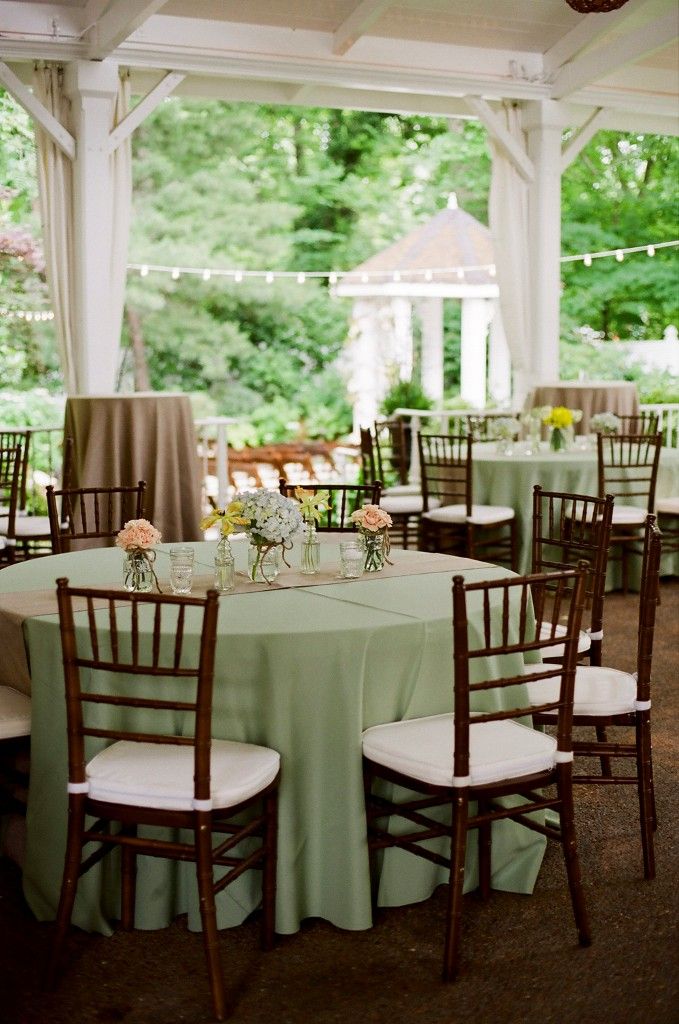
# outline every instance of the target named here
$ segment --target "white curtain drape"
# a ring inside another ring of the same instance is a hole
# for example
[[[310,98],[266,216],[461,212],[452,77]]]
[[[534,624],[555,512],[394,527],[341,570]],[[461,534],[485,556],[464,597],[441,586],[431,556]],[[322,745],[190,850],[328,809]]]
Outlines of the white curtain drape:
[[[491,138],[492,172],[489,205],[489,218],[494,247],[497,277],[500,294],[500,309],[513,369],[513,400],[516,406],[522,404],[531,384],[529,379],[530,351],[528,194],[529,185],[497,144]],[[505,102],[500,116],[504,125],[522,149],[526,151],[526,137],[521,127],[519,110],[509,102]]]
[[[110,155],[110,179],[96,184],[107,189],[107,200],[111,205],[111,236],[100,241],[109,248],[107,308],[103,310],[97,338],[85,338],[79,330],[75,296],[76,260],[87,260],[87,253],[76,253],[74,236],[75,200],[72,163],[38,125],[36,125],[39,194],[47,277],[53,309],[66,394],[87,393],[87,382],[81,379],[82,359],[78,358],[79,346],[90,346],[90,360],[96,347],[119,352],[124,306],[132,188],[131,159],[131,141],[129,137]],[[71,101],[63,92],[63,69],[53,67],[35,69],[33,83],[36,96],[67,130],[72,131]],[[111,128],[117,127],[129,111],[130,91],[129,76],[125,73],[120,81],[112,112]],[[117,388],[117,380],[110,380],[110,390]]]
[[[75,349],[74,265],[72,199],[72,162],[36,123],[36,141],[39,195],[47,280],[49,288],[66,394],[78,393],[77,360]],[[34,93],[44,106],[67,130],[71,130],[70,119],[71,101],[63,94],[63,70],[54,66],[35,69],[33,83]]]

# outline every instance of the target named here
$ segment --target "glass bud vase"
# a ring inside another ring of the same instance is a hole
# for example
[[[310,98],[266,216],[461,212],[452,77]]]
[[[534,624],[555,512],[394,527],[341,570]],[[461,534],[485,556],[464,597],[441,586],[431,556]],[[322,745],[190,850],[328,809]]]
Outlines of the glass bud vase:
[[[271,584],[279,574],[280,568],[280,549],[278,545],[260,545],[251,543],[248,549],[248,577],[251,582]]]
[[[309,524],[306,528],[302,544],[301,557],[301,573],[307,575],[314,575],[318,573],[320,566],[320,544],[316,537],[316,531],[313,524]]]
[[[364,534],[365,558],[364,567],[364,571],[368,573],[381,571],[384,566],[384,561],[385,553],[384,549],[385,541],[385,535],[383,531],[374,533]]]
[[[124,589],[129,592],[137,592],[142,593],[151,592],[153,588],[154,576],[150,560],[146,552],[142,551],[125,552],[123,567]]]
[[[226,594],[232,592],[235,587],[235,566],[234,557],[228,537],[222,536],[218,543],[215,556],[214,569],[214,575],[215,589],[221,594]]]

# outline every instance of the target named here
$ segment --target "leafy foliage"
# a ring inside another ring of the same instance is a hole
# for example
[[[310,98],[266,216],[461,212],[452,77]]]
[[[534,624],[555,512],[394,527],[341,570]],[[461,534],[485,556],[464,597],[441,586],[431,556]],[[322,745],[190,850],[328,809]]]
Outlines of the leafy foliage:
[[[464,209],[485,223],[491,167],[485,132],[478,123],[353,111],[257,106],[172,98],[159,106],[134,134],[134,208],[129,259],[132,263],[307,271],[351,268],[440,210],[453,190]],[[121,383],[134,387],[133,341],[142,340],[152,388],[191,392],[198,411],[248,417],[241,434],[251,443],[301,436],[336,436],[350,429],[350,413],[338,361],[348,332],[350,300],[332,298],[321,280],[263,282],[182,275],[178,280],[151,272],[148,276],[128,275],[127,305],[132,327],[126,328]],[[563,252],[585,252],[678,237],[674,171],[679,150],[676,139],[598,132],[563,178]],[[613,338],[660,337],[667,322],[679,322],[675,251],[658,251],[656,255],[562,265],[562,375],[642,376],[623,362]],[[47,308],[48,300],[36,242],[38,226],[32,129],[28,117],[0,89],[0,282],[4,304],[14,308]],[[0,372],[5,386],[61,388],[52,325],[0,320]],[[444,375],[449,397],[459,389],[459,303],[445,305]],[[597,350],[582,345],[579,330],[587,324],[611,341]]]

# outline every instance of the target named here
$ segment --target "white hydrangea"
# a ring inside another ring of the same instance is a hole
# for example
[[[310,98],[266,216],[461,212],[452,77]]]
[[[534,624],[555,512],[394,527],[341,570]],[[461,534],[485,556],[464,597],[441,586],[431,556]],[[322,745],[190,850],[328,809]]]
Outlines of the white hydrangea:
[[[613,413],[607,411],[593,415],[590,419],[590,427],[593,432],[610,435],[619,433],[621,425],[621,420]]]
[[[237,494],[234,499],[243,503],[242,515],[250,521],[246,530],[254,541],[275,544],[287,544],[302,526],[303,521],[298,502],[273,491],[259,489],[255,491],[245,491]]]

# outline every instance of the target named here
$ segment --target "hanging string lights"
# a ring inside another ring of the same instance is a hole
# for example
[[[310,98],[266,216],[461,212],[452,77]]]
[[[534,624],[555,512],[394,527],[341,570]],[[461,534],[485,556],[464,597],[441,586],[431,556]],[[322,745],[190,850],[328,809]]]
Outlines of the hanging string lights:
[[[327,280],[331,286],[343,280],[365,284],[390,281],[397,284],[403,282],[404,278],[410,281],[421,279],[427,283],[434,282],[439,278],[455,276],[461,282],[466,279],[466,275],[475,272],[485,272],[490,278],[495,278],[497,273],[495,264],[473,265],[388,271],[314,271],[250,270],[227,268],[189,267],[176,265],[144,264],[130,263],[127,268],[129,272],[137,272],[141,278],[146,278],[152,273],[167,274],[175,281],[186,275],[198,276],[206,282],[219,277],[229,279],[238,285],[246,280],[262,279],[268,284],[273,284],[275,280],[295,279],[300,286],[310,279]],[[587,268],[591,267],[594,260],[613,257],[621,264],[627,255],[643,253],[652,258],[658,250],[679,246],[679,240],[674,240],[579,254],[560,256],[560,263],[581,263]],[[55,313],[50,310],[11,309],[7,307],[0,307],[0,318],[30,322],[52,321]]]
[[[367,284],[373,281],[391,281],[398,284],[405,279],[412,281],[419,278],[428,283],[453,275],[460,281],[465,280],[466,275],[481,271],[492,277],[496,277],[497,272],[495,264],[484,264],[433,268],[429,267],[404,270],[333,271],[267,270],[250,270],[230,268],[213,268],[130,263],[127,271],[138,272],[141,277],[146,277],[151,273],[169,274],[174,281],[185,275],[199,276],[206,281],[220,277],[230,279],[237,283],[247,280],[262,279],[270,285],[276,280],[295,279],[300,285],[311,279],[327,280],[331,286],[342,280]],[[652,258],[659,249],[679,246],[679,239],[596,252],[575,254],[560,257],[560,263],[574,263],[581,262],[587,267],[591,267],[593,260],[614,256],[617,262],[622,262],[627,254],[645,253]]]

